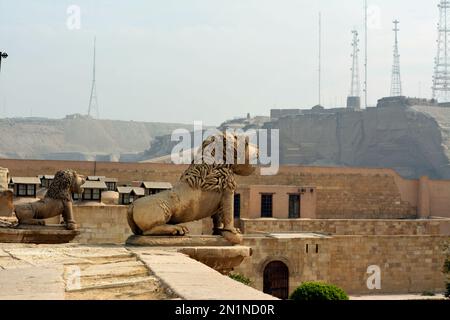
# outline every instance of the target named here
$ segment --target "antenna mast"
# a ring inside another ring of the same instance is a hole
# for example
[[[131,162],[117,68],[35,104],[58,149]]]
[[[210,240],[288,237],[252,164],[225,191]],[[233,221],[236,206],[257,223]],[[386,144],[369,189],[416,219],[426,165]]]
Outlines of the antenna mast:
[[[94,37],[94,45],[93,66],[93,77],[91,91],[88,110],[88,116],[94,117],[93,116],[94,111],[96,116],[98,119],[99,117],[99,109],[97,96],[96,83],[96,37]]]
[[[450,77],[449,70],[450,72],[449,49],[448,44],[450,32],[448,24],[448,17],[450,5],[450,1],[441,0],[439,6],[440,18],[438,26],[438,46],[436,55],[432,89],[433,93],[433,99],[434,99],[441,103],[450,102]]]
[[[359,64],[359,43],[358,32],[355,30],[352,31],[353,36],[352,47],[353,49],[352,54],[351,81],[351,85],[350,94],[347,99],[347,108],[354,109],[360,109],[361,105],[360,90]]]
[[[365,0],[364,3],[364,20],[365,40],[365,60],[364,65],[365,71],[364,90],[365,108],[369,107],[368,106],[368,7],[367,0]]]
[[[398,33],[399,29],[398,26],[399,22],[398,20],[394,20],[393,22],[394,26],[393,30],[395,34],[394,55],[394,59],[392,71],[390,96],[395,97],[402,96],[402,87],[400,69],[400,57],[398,47]]]
[[[319,14],[319,45],[318,64],[318,104],[321,105],[322,96],[321,89],[321,85],[322,59],[322,16],[320,11]]]

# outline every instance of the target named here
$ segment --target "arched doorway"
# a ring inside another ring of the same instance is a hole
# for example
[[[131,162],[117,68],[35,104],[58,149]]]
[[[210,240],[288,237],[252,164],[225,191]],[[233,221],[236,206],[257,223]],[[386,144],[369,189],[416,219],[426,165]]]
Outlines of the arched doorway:
[[[289,270],[285,263],[278,261],[272,261],[265,266],[263,278],[264,276],[263,289],[264,293],[269,294],[281,299],[288,299],[289,293]]]

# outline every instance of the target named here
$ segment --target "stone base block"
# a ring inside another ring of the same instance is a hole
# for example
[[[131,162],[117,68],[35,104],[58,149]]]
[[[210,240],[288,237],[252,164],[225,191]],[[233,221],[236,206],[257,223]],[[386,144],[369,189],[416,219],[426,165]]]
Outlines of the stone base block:
[[[133,246],[158,247],[186,247],[225,246],[233,246],[227,240],[220,236],[193,235],[187,236],[140,236],[132,235],[127,239],[126,244]]]
[[[45,244],[56,244],[67,243],[74,239],[74,238],[81,233],[79,231],[67,230],[63,227],[58,225],[52,226],[46,225],[48,226],[21,226],[6,228],[0,226],[0,243],[22,243]]]

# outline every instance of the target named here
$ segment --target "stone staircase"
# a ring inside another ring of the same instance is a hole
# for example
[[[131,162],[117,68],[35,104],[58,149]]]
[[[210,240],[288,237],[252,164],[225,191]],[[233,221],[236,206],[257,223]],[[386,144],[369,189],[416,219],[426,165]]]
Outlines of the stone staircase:
[[[98,299],[105,300],[107,299],[144,300],[167,299],[171,294],[164,289],[158,279],[151,274],[148,269],[141,261],[136,258],[136,255],[130,252],[116,255],[90,257],[79,262],[64,265],[64,279],[66,287],[65,299],[74,300],[86,299],[93,300]]]

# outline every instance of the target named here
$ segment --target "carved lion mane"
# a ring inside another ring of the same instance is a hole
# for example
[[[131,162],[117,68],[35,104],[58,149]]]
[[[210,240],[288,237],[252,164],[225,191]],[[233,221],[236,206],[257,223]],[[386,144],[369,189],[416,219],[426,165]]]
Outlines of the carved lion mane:
[[[62,170],[64,171],[59,171],[55,174],[53,182],[50,185],[45,197],[48,198],[61,200],[72,201],[72,187],[74,182],[78,176],[76,172],[72,170]]]
[[[232,145],[232,150],[230,150],[234,156],[234,163],[237,163],[238,148],[237,147],[238,137],[233,134],[227,134],[223,133],[221,135],[223,143],[223,160],[224,164],[217,164],[214,160],[206,161],[207,158],[204,153],[200,157],[203,163],[195,164],[195,159],[187,170],[181,176],[180,181],[187,182],[192,189],[200,189],[206,191],[212,191],[221,192],[225,190],[235,191],[237,186],[235,178],[235,170],[237,167],[233,164],[225,164],[227,149]],[[202,146],[199,152],[203,152],[212,144],[216,142],[216,136],[212,136],[202,142]],[[248,140],[245,140],[246,152],[248,151]],[[233,140],[233,144],[227,144],[227,140],[231,139]],[[211,156],[215,157],[215,151],[214,148],[211,152]]]

